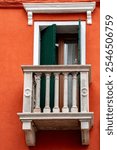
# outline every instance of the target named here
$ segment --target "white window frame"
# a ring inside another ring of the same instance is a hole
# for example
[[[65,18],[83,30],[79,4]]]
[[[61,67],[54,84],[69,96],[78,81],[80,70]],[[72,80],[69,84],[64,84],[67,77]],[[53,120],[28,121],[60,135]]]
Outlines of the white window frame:
[[[34,25],[34,41],[33,56],[33,65],[40,65],[40,39],[41,41],[40,36],[40,27],[43,26],[48,26],[54,24],[56,24],[58,26],[62,25],[62,26],[66,25],[64,26],[69,26],[78,25],[78,21],[50,21],[52,22],[46,21],[38,21],[36,22],[35,20]],[[86,21],[81,21],[81,64],[84,65],[86,64]]]

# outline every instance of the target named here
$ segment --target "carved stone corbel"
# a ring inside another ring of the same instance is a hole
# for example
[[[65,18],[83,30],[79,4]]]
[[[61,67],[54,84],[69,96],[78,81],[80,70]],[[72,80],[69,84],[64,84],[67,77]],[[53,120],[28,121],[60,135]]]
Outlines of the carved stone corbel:
[[[35,135],[36,129],[35,131],[34,124],[33,125],[32,120],[26,120],[24,121],[23,122],[22,128],[25,132],[25,136],[26,144],[29,146],[35,146],[36,140]]]
[[[87,11],[87,24],[92,24],[92,16],[91,11]]]
[[[28,17],[28,25],[33,25],[33,15],[32,11],[28,11],[27,13]]]
[[[81,133],[82,145],[89,145],[89,132],[90,126],[88,121],[81,121]]]

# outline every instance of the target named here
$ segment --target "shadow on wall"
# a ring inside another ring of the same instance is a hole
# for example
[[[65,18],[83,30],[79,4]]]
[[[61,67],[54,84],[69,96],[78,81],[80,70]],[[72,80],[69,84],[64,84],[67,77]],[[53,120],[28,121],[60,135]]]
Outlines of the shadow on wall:
[[[81,143],[81,138],[80,131],[41,131],[37,132],[36,142],[36,146],[34,147],[30,147],[29,150],[87,150],[88,148],[88,146],[82,146]]]

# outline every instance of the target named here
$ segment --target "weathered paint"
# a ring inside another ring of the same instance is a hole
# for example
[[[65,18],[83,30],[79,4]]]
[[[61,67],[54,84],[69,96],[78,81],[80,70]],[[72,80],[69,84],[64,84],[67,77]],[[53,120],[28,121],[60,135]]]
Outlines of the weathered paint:
[[[24,64],[32,64],[33,52],[33,26],[27,26],[27,19],[26,12],[21,8],[11,9],[13,8],[4,9],[0,8],[0,70],[0,114],[0,150],[39,150],[79,150],[77,149],[84,150],[99,150],[99,123],[100,117],[99,119],[100,92],[99,88],[100,84],[100,69],[99,71],[100,64],[99,59],[100,55],[99,42],[100,18],[99,20],[100,12],[99,5],[98,5],[92,15],[93,19],[93,25],[87,25],[87,43],[86,47],[87,51],[87,64],[92,64],[92,82],[90,86],[90,111],[94,112],[94,126],[90,133],[90,146],[82,146],[80,139],[80,133],[77,131],[42,131],[38,132],[37,137],[37,145],[34,147],[27,147],[24,136],[24,132],[22,131],[21,124],[18,117],[16,113],[22,111],[23,75],[20,65]],[[34,15],[34,20],[73,20],[86,19],[86,15],[78,14],[68,14],[46,15],[42,14],[40,15]]]

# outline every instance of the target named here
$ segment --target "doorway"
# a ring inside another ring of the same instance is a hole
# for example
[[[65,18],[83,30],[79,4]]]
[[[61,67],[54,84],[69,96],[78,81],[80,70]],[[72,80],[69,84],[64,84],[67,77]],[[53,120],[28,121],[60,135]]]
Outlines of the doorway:
[[[35,22],[34,35],[34,58],[38,58],[38,60],[36,59],[34,60],[34,64],[40,64],[41,66],[41,44],[38,44],[42,42],[41,32],[45,30],[50,26],[52,25],[56,26],[56,29],[54,34],[55,36],[56,41],[54,45],[55,45],[55,49],[54,47],[55,53],[48,53],[53,55],[50,56],[54,56],[53,59],[54,57],[56,61],[47,64],[45,65],[52,64],[61,64],[65,65],[76,64],[78,63],[78,57],[80,54],[81,58],[81,62],[82,64],[85,63],[85,25],[85,21],[82,21],[81,24],[81,32],[80,36],[78,34],[79,30],[79,22],[77,21],[71,21],[73,22],[68,21],[62,22]],[[80,46],[81,44],[81,53],[79,53],[77,48],[79,44]],[[70,100],[72,95],[70,93],[69,96],[69,105],[71,108],[71,104]],[[61,109],[63,105],[62,103],[63,99],[61,98],[60,98],[61,102],[60,107],[61,105]],[[62,84],[63,87],[63,79],[59,79]],[[69,88],[70,86],[70,85],[72,81],[68,81],[69,83]],[[63,94],[60,94],[60,96],[61,97],[63,97]],[[39,33],[38,37],[37,34],[37,33]],[[64,91],[62,90],[63,91],[59,93],[61,93]],[[80,41],[79,38],[79,36],[80,37]],[[80,42],[80,44],[77,43]],[[39,49],[39,51],[36,50]],[[52,102],[51,102],[51,103],[55,104]],[[37,40],[38,38],[38,42]],[[59,52],[58,50],[59,48]],[[60,78],[62,78],[61,76]],[[72,77],[68,77],[70,78]],[[72,79],[68,79],[70,80]],[[62,89],[61,87],[60,89]],[[47,46],[47,43],[46,44]]]

